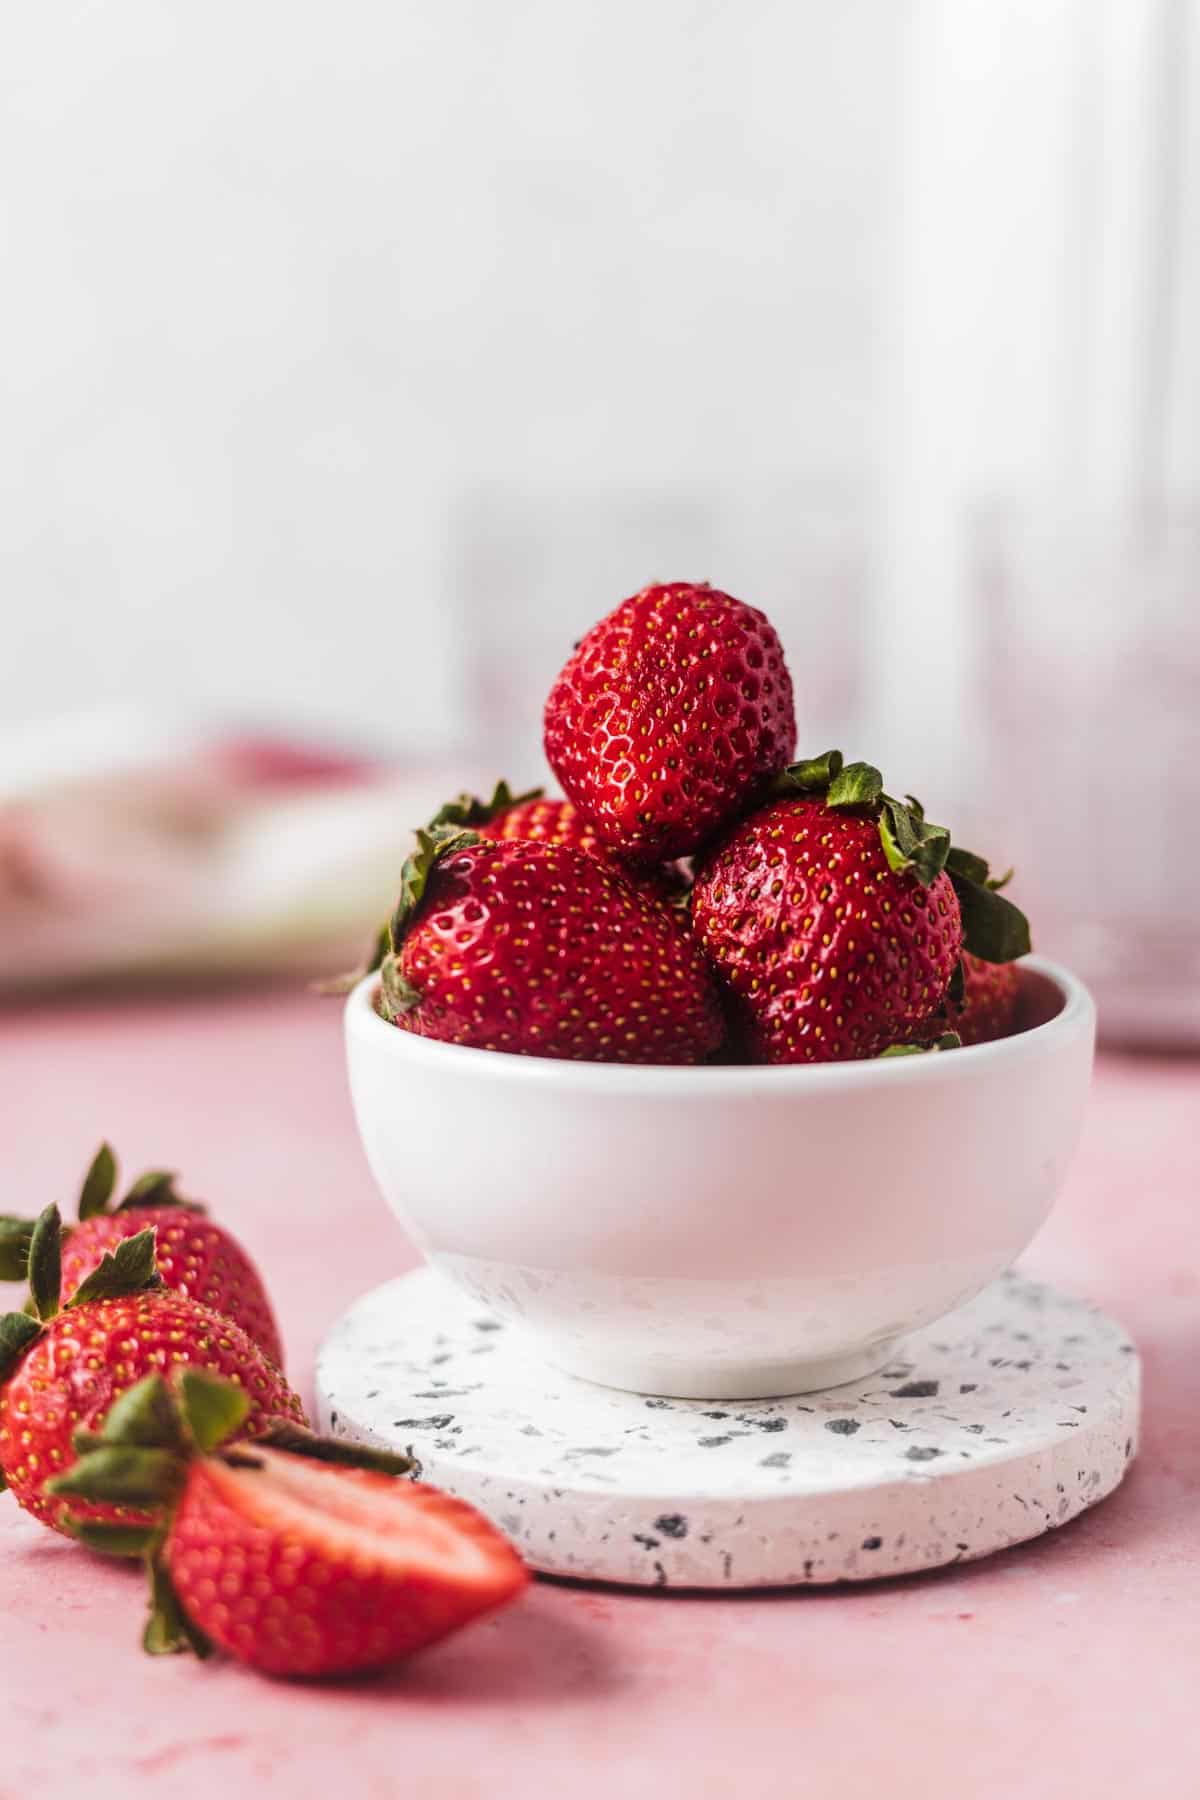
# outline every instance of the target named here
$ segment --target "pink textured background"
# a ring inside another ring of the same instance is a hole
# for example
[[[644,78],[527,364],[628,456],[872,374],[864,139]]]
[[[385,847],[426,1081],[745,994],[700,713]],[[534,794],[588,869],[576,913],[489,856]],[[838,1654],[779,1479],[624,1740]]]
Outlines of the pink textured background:
[[[873,1800],[885,1795],[1056,1800],[1070,1794],[1176,1800],[1197,1782],[1200,1735],[1200,1064],[1109,1059],[1101,1063],[1084,1146],[1059,1209],[1026,1264],[1116,1311],[1144,1350],[1147,1398],[1143,1455],[1122,1491],[1060,1534],[972,1567],[849,1591],[722,1599],[626,1595],[537,1584],[517,1609],[371,1684],[330,1688],[276,1686],[225,1665],[143,1659],[139,1579],[53,1538],[0,1498],[0,1796],[155,1796],[352,1794],[360,1800],[412,1792],[447,1800],[522,1794],[701,1800],[774,1793]],[[78,1175],[101,1134],[111,1137],[129,1169],[160,1162],[181,1168],[187,1189],[216,1205],[268,1265],[297,1382],[305,1389],[319,1335],[357,1293],[414,1260],[374,1192],[353,1132],[342,1072],[337,1005],[289,997],[246,995],[0,1013],[0,1107],[4,1163],[0,1211],[71,1201]]]

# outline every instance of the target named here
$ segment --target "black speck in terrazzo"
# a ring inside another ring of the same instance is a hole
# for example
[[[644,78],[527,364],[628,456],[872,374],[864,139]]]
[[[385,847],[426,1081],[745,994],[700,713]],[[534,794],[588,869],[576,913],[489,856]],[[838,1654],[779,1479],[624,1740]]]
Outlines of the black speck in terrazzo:
[[[861,1422],[853,1419],[843,1418],[838,1418],[825,1421],[825,1429],[837,1435],[848,1436],[855,1434],[861,1429]]]
[[[485,1318],[473,1321],[474,1328],[481,1332],[499,1332],[502,1328],[501,1323],[497,1320]]]
[[[644,1403],[648,1409],[663,1410],[671,1410],[671,1402],[664,1398],[647,1398]]]
[[[429,1359],[431,1366],[439,1366],[449,1361],[452,1357],[452,1353],[443,1351],[433,1356]]]
[[[1081,1414],[1086,1414],[1088,1410],[1087,1405],[1072,1405],[1071,1410],[1078,1412]]]
[[[967,1552],[970,1548],[970,1544],[963,1542],[957,1542],[955,1547],[958,1552],[963,1553]]]
[[[712,1411],[704,1411],[702,1414],[703,1417],[714,1420],[724,1420],[730,1416],[727,1411],[714,1410]]]
[[[889,1424],[895,1429],[899,1431],[909,1431],[912,1427],[907,1423],[899,1420],[889,1419]]]
[[[959,1391],[960,1395],[971,1393],[977,1391],[978,1384],[974,1383],[962,1383],[959,1387]]]
[[[943,1454],[940,1449],[928,1446],[912,1446],[905,1453],[907,1460],[917,1463],[932,1461]]]
[[[728,1581],[731,1577],[732,1567],[732,1553],[726,1551],[723,1555],[723,1571],[724,1579]]]
[[[929,1398],[937,1396],[939,1389],[939,1384],[938,1380],[923,1379],[910,1382],[891,1392],[891,1398]]]
[[[697,1442],[700,1447],[718,1447],[726,1445],[733,1441],[732,1436],[728,1435],[708,1436],[699,1438]]]
[[[1060,1420],[1055,1423],[1062,1428],[1078,1428],[1079,1420]]]
[[[814,1559],[806,1559],[803,1564],[803,1575],[806,1580],[810,1579],[814,1566]]]
[[[582,1446],[570,1450],[565,1453],[570,1458],[589,1456],[609,1457],[619,1453],[619,1446]]]
[[[967,1425],[963,1428],[969,1432],[975,1434],[982,1434],[984,1427],[981,1423],[972,1423]]]
[[[330,1423],[331,1429],[336,1429],[339,1421],[339,1415],[337,1411],[331,1411],[330,1416]]]
[[[664,1587],[668,1586],[668,1578],[665,1570],[661,1562],[654,1562],[655,1576],[654,1587]]]
[[[764,1420],[754,1421],[760,1430],[766,1433],[777,1433],[787,1429],[787,1420],[783,1418],[773,1418]]]
[[[367,1400],[371,1400],[376,1398],[379,1396],[380,1390],[369,1390],[364,1397]]]
[[[865,1551],[875,1551],[881,1548],[883,1540],[878,1536],[871,1536],[864,1540],[861,1547]]]
[[[760,1459],[759,1467],[782,1469],[789,1467],[791,1460],[791,1453],[779,1451]]]
[[[520,1428],[522,1435],[533,1437],[540,1437],[544,1435],[539,1428],[532,1424],[526,1424]]]
[[[648,1551],[654,1550],[660,1547],[660,1539],[651,1536],[636,1533],[632,1535],[634,1542],[640,1545]]]
[[[664,1536],[676,1540],[681,1540],[688,1535],[689,1525],[686,1516],[679,1514],[670,1514],[661,1516],[656,1519],[654,1528]]]
[[[429,1390],[415,1391],[413,1397],[440,1400],[452,1397],[463,1397],[480,1390],[483,1386],[482,1381],[457,1388],[452,1388],[441,1385],[435,1385]]]
[[[1125,1460],[1129,1460],[1132,1456],[1133,1452],[1133,1443],[1131,1438],[1127,1438],[1124,1449]]]
[[[453,1422],[454,1415],[439,1414],[430,1416],[399,1419],[393,1421],[393,1427],[398,1428],[425,1429],[443,1431]]]

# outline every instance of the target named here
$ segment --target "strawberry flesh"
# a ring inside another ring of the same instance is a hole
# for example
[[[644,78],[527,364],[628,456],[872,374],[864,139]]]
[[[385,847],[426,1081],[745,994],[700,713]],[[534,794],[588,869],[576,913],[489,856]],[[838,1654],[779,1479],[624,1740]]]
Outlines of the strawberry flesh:
[[[199,1460],[192,1465],[163,1552],[179,1600],[194,1626],[236,1658],[268,1674],[309,1676],[343,1673],[379,1666],[424,1647],[518,1595],[528,1579],[523,1563],[509,1543],[473,1507],[430,1488],[370,1471],[330,1467],[257,1446],[243,1456]]]

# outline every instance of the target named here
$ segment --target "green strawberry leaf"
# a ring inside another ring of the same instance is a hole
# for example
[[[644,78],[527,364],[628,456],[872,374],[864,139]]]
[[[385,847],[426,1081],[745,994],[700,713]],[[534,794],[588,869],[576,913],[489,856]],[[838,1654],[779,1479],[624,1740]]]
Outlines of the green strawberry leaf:
[[[187,1618],[169,1575],[159,1559],[150,1563],[150,1612],[143,1638],[143,1647],[148,1654],[159,1655],[192,1652],[202,1659],[212,1654],[213,1647],[209,1639]]]
[[[143,1174],[132,1184],[116,1210],[121,1212],[148,1207],[169,1207],[198,1212],[205,1210],[196,1203],[182,1198],[175,1189],[176,1173],[171,1171],[153,1170]]]
[[[29,1346],[41,1335],[42,1327],[39,1321],[22,1311],[0,1315],[0,1383],[6,1380]]]
[[[965,967],[961,957],[956,961],[947,989],[946,1000],[955,1005],[961,1005],[965,997]]]
[[[105,1444],[102,1448],[88,1452],[71,1468],[47,1483],[48,1490],[57,1496],[82,1499],[94,1504],[116,1504],[144,1510],[165,1505],[174,1498],[182,1478],[184,1465],[176,1454],[164,1449]]]
[[[102,1142],[93,1159],[85,1176],[78,1202],[77,1215],[81,1222],[107,1211],[115,1188],[117,1172],[117,1162],[113,1151],[107,1142]]]
[[[36,1318],[45,1323],[59,1312],[61,1292],[61,1258],[62,1224],[57,1205],[50,1204],[39,1216],[34,1225],[29,1245],[28,1266],[31,1299]]]
[[[397,1018],[410,1012],[421,1002],[422,994],[401,974],[398,958],[390,952],[382,964],[381,981],[380,1010],[393,1024]]]
[[[983,960],[994,963],[1004,963],[1028,954],[1031,948],[1029,920],[1014,904],[992,888],[969,880],[961,875],[951,874],[962,916],[964,949]]]
[[[835,749],[817,757],[803,760],[790,765],[777,775],[771,785],[771,793],[781,796],[793,793],[824,792],[844,767],[842,753]]]
[[[185,1448],[185,1441],[178,1410],[161,1375],[152,1373],[119,1396],[110,1409],[99,1434],[99,1445],[89,1444],[87,1449],[108,1445],[166,1449],[178,1454]],[[78,1432],[73,1440],[77,1453],[84,1453]]]
[[[250,1400],[244,1390],[235,1383],[194,1368],[186,1368],[181,1374],[177,1387],[182,1413],[193,1441],[200,1452],[206,1454],[230,1437],[244,1422],[250,1411]]]
[[[85,1547],[103,1554],[125,1558],[140,1559],[149,1556],[157,1547],[161,1539],[161,1531],[155,1527],[103,1523],[66,1514],[57,1521],[74,1538]]]
[[[870,807],[880,800],[883,792],[883,777],[876,768],[864,762],[855,762],[844,766],[830,781],[826,795],[826,806],[835,809],[845,807]]]
[[[945,1051],[960,1048],[962,1044],[960,1036],[955,1031],[947,1031],[939,1035],[936,1039],[925,1042],[898,1043],[888,1047],[880,1053],[877,1059]]]
[[[159,1288],[163,1284],[155,1263],[155,1230],[151,1227],[121,1242],[113,1252],[106,1253],[97,1268],[82,1282],[66,1305],[69,1310],[99,1300],[125,1296],[133,1293]]]
[[[279,1419],[254,1441],[257,1446],[265,1446],[328,1464],[365,1469],[396,1476],[420,1476],[420,1464],[414,1457],[315,1434],[285,1419]]]
[[[954,845],[947,856],[946,867],[951,876],[957,875],[982,886],[987,883],[989,870],[987,862],[976,854]]]
[[[472,827],[490,822],[494,818],[514,807],[542,797],[544,790],[539,787],[514,795],[506,780],[498,780],[490,800],[484,801],[471,794],[464,792],[442,806],[429,822],[428,831],[433,832],[442,827]]]
[[[406,860],[402,869],[400,895],[389,923],[389,940],[392,951],[398,950],[424,898],[428,882],[437,864],[447,856],[482,842],[476,832],[448,827],[439,827],[435,830],[417,830],[417,848]]]
[[[28,1281],[28,1256],[33,1227],[31,1221],[12,1216],[0,1216],[0,1281]]]
[[[882,795],[879,822],[880,839],[890,868],[896,873],[912,871],[924,886],[931,886],[946,865],[951,848],[949,831],[925,819],[923,809],[918,812],[887,795]]]

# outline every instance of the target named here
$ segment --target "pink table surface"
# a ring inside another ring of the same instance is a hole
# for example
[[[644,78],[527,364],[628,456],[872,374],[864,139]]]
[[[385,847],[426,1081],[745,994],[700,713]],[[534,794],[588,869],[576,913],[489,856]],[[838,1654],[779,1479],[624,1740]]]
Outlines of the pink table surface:
[[[0,1796],[210,1795],[421,1794],[451,1800],[522,1793],[641,1797],[797,1794],[878,1800],[881,1795],[1176,1798],[1197,1788],[1200,1732],[1200,1064],[1111,1058],[1100,1065],[1083,1148],[1059,1208],[1026,1263],[1115,1311],[1135,1334],[1145,1355],[1146,1425],[1142,1457],[1119,1494],[1057,1535],[986,1561],[938,1574],[835,1591],[715,1598],[626,1594],[537,1583],[518,1607],[379,1680],[334,1688],[270,1684],[231,1665],[144,1659],[138,1647],[142,1597],[135,1572],[90,1558],[0,1501]],[[67,1201],[94,1143],[107,1133],[131,1166],[167,1162],[232,1222],[267,1266],[288,1338],[293,1378],[306,1389],[318,1338],[352,1298],[414,1259],[374,1191],[353,1131],[343,1076],[337,1005],[284,995],[248,995],[0,1013],[1,1211]]]

